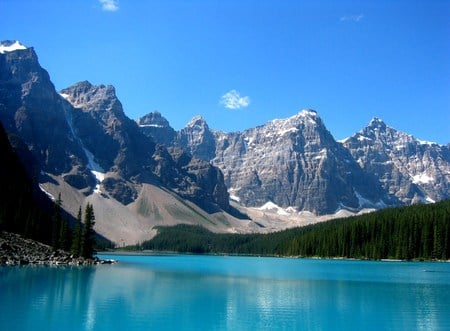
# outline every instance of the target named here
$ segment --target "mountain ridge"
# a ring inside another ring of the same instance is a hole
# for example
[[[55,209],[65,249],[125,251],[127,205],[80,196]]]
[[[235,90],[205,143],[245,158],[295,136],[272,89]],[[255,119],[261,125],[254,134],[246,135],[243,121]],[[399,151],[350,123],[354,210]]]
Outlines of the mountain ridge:
[[[112,85],[95,85],[85,80],[57,92],[47,71],[41,67],[33,47],[0,53],[0,118],[6,129],[20,137],[36,160],[41,189],[54,196],[63,191],[64,200],[73,203],[67,208],[74,216],[79,206],[90,201],[99,212],[97,226],[101,234],[116,242],[132,243],[152,236],[156,225],[185,222],[204,225],[215,231],[245,232],[278,230],[284,227],[301,225],[331,215],[342,213],[352,214],[397,205],[437,201],[450,197],[450,146],[425,143],[389,127],[376,117],[361,131],[341,142],[336,141],[316,111],[307,108],[285,119],[274,119],[262,125],[239,132],[228,133],[211,129],[202,116],[196,116],[181,130],[175,131],[159,112],[150,113],[135,121],[127,117]]]
[[[226,132],[210,129],[205,120],[200,116],[193,117],[184,128],[177,132],[176,136],[170,144],[180,145],[195,156],[211,162],[223,171],[231,197],[238,202],[243,202],[242,198],[235,194],[234,181],[226,177],[229,170],[242,165],[242,155],[247,152],[248,147],[254,140],[242,137],[268,127],[266,137],[279,137],[285,134],[299,132],[294,123],[304,118],[311,125],[317,124],[317,120],[322,121],[315,110],[305,109],[288,118],[271,120],[262,125],[239,132]],[[417,139],[410,135],[390,127],[378,117],[373,117],[369,124],[354,135],[353,139],[362,140],[368,138],[360,134],[365,130],[366,132],[381,130],[389,130],[391,137],[389,149],[395,149],[395,139],[401,139],[405,141],[415,141],[414,146],[418,148],[417,152],[422,149],[421,153],[438,155],[441,172],[438,182],[442,182],[439,189],[440,193],[436,195],[425,194],[419,184],[424,184],[430,177],[424,172],[411,174],[412,180],[407,180],[402,182],[406,187],[387,185],[383,178],[387,174],[376,172],[372,174],[381,185],[388,197],[387,201],[377,200],[372,202],[372,206],[376,208],[392,205],[439,201],[449,197],[450,188],[448,186],[450,169],[449,168],[450,159],[448,151],[450,145],[442,145]],[[351,156],[365,172],[370,172],[370,168],[365,168],[357,154],[348,143],[352,136],[338,142],[350,152]],[[228,149],[230,144],[235,146],[235,152],[226,156],[230,161],[228,167],[221,164],[220,157],[224,158],[223,149]],[[260,201],[254,206],[261,206],[269,202],[274,202],[285,209],[294,206],[271,199]],[[358,202],[364,204],[370,201],[358,192],[355,192]],[[386,155],[384,161],[389,164],[394,155]],[[414,193],[395,193],[402,190],[409,191],[417,191],[414,198]],[[259,177],[254,172],[253,177],[254,183],[258,184]],[[353,210],[352,206],[339,206]],[[433,163],[434,158],[429,158],[429,164]],[[405,194],[413,195],[409,198],[405,198]],[[276,158],[271,162],[276,165]],[[427,191],[433,191],[430,186]],[[332,212],[331,208],[325,212]],[[313,156],[319,158],[320,154]],[[387,167],[384,171],[390,171]],[[274,140],[270,142],[276,144]],[[221,154],[217,154],[219,149]]]

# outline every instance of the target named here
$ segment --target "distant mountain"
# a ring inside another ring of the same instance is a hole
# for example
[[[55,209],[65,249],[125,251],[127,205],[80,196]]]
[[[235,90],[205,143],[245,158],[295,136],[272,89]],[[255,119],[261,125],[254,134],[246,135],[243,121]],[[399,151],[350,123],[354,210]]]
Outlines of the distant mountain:
[[[450,198],[450,145],[444,146],[434,143],[419,140],[410,135],[397,130],[388,126],[380,119],[374,118],[367,126],[353,136],[342,141],[343,145],[347,148],[358,163],[366,172],[374,174],[389,194],[393,195],[406,204],[438,201]]]
[[[382,120],[375,118],[364,130],[341,142],[335,141],[316,112],[311,110],[304,110],[289,118],[270,121],[264,125],[241,132],[226,133],[210,129],[202,117],[196,116],[181,130],[162,143],[179,146],[196,157],[210,162],[222,170],[232,199],[247,207],[259,207],[284,214],[299,211],[309,211],[319,214],[334,213],[341,209],[353,211],[414,203],[439,201],[450,197],[449,145],[445,146],[421,141],[407,134],[388,127]],[[167,122],[162,130],[169,130]]]
[[[304,110],[289,118],[273,120],[261,126],[238,133],[211,132],[202,120],[191,121],[180,133],[182,145],[194,155],[201,158],[210,158],[212,163],[221,169],[225,177],[225,182],[234,198],[246,206],[261,206],[270,201],[284,208],[291,207],[298,211],[306,210],[319,214],[331,214],[342,208],[355,211],[365,208],[378,208],[391,204],[391,200],[385,193],[375,178],[370,174],[363,171],[344,147],[335,141],[316,112],[311,110]]]

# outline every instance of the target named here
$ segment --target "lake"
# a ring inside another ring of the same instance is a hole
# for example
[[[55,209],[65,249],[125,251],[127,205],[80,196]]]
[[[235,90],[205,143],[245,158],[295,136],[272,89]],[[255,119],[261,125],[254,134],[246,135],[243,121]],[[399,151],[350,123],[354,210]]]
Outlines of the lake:
[[[120,260],[118,264],[87,267],[59,267],[37,266],[0,267],[0,330],[7,330],[254,330],[450,330],[450,263],[390,262],[245,257],[185,255],[101,255],[100,257]]]

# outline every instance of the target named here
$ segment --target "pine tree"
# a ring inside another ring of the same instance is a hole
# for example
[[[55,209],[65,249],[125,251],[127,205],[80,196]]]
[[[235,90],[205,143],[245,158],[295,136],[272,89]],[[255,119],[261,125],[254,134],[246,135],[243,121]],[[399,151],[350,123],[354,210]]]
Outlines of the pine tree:
[[[80,205],[77,217],[77,221],[74,228],[72,236],[71,254],[75,257],[79,257],[81,252],[82,231],[82,210]]]
[[[85,209],[84,224],[82,233],[81,252],[81,256],[85,258],[92,258],[94,253],[95,237],[95,233],[93,229],[95,217],[94,214],[93,206],[88,203]]]

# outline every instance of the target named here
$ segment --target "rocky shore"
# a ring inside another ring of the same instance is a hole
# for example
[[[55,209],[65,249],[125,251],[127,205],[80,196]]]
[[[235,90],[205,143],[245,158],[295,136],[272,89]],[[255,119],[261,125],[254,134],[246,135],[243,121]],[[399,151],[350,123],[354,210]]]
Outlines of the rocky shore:
[[[79,257],[74,257],[68,252],[61,250],[54,251],[52,247],[30,239],[27,239],[17,234],[2,231],[0,234],[0,265],[26,265],[30,264],[41,265],[62,265],[77,266],[114,263],[117,261],[109,260],[103,260],[96,257],[92,259],[87,259]]]

